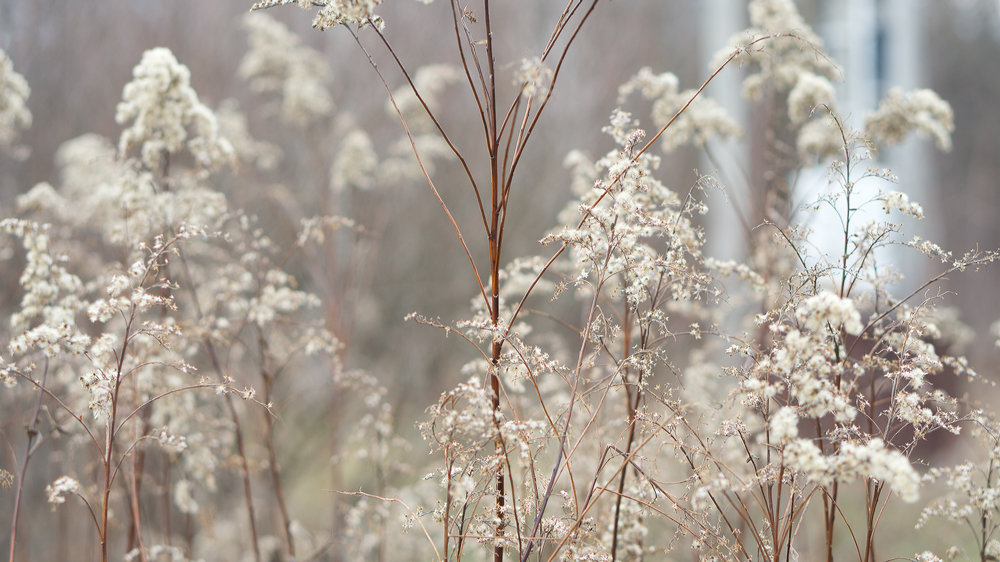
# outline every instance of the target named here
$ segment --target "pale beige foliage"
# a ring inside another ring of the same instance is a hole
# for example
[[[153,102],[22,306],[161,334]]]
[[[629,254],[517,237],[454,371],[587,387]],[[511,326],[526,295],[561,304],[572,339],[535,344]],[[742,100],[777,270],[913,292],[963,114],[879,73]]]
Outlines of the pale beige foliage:
[[[744,95],[751,99],[759,99],[767,88],[785,93],[794,87],[806,72],[832,80],[839,77],[839,70],[824,52],[821,39],[802,18],[792,0],[753,0],[748,6],[751,24],[748,29],[732,36],[727,47],[717,52],[709,66],[714,70],[735,52],[739,53],[735,61],[741,64],[753,64],[760,69],[748,74],[743,83]],[[773,34],[771,39],[754,47],[746,47],[751,40]]]
[[[239,66],[239,75],[249,82],[252,90],[259,93],[278,96],[280,100],[280,114],[285,121],[302,127],[325,120],[332,115],[334,104],[328,89],[332,76],[322,54],[304,43],[283,24],[265,14],[254,13],[244,16],[243,25],[247,31],[250,47]]]
[[[331,167],[330,186],[333,191],[339,192],[349,188],[354,188],[364,190],[370,189],[376,184],[378,161],[374,146],[369,136],[363,130],[354,129],[345,134],[338,152]]]
[[[121,102],[117,106],[116,119],[120,124],[132,123],[121,134],[118,147],[120,152],[126,153],[133,147],[139,146],[143,164],[152,169],[159,168],[167,157],[179,151],[185,144],[200,165],[210,168],[232,163],[233,149],[228,140],[220,136],[214,113],[199,101],[197,94],[190,85],[190,70],[179,62],[167,48],[155,48],[145,52],[140,62],[133,70],[133,80],[124,86]],[[193,128],[196,133],[190,134],[188,128]]]
[[[0,145],[11,145],[19,132],[31,126],[32,116],[27,106],[30,89],[25,78],[14,70],[13,63],[4,51],[0,48]]]
[[[743,131],[718,103],[703,94],[696,96],[696,89],[679,90],[679,82],[676,76],[669,72],[655,75],[650,68],[644,67],[628,81],[619,87],[619,104],[637,90],[645,99],[653,101],[651,115],[655,127],[661,127],[674,120],[662,138],[662,147],[665,152],[669,152],[683,145],[690,144],[702,148],[712,139],[723,139],[743,136]],[[682,113],[677,114],[688,102],[692,102]]]
[[[868,114],[865,121],[866,135],[887,145],[899,144],[913,131],[924,137],[932,139],[941,150],[950,150],[952,145],[951,133],[954,129],[954,118],[951,106],[930,89],[919,89],[908,92],[893,87],[875,111]]]

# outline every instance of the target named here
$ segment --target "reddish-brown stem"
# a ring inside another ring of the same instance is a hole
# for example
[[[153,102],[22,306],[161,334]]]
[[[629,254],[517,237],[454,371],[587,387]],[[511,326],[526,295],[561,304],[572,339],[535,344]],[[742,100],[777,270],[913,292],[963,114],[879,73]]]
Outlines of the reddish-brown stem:
[[[264,411],[265,433],[264,440],[267,450],[269,471],[275,496],[278,506],[286,541],[286,545],[291,559],[296,557],[293,535],[291,529],[291,522],[280,476],[280,471],[274,441],[274,423],[271,411]],[[260,361],[264,403],[270,405],[272,401],[272,393],[276,375],[270,371],[266,355],[268,347],[267,342],[261,330],[257,329],[258,345],[261,355]]]
[[[833,546],[834,532],[836,516],[836,512],[839,508],[837,501],[839,483],[835,480],[832,485],[831,493],[829,499],[829,507],[828,511],[825,515],[826,527],[826,544],[827,562],[833,562]],[[824,497],[824,506],[827,505],[826,495]]]
[[[165,537],[171,537],[172,533],[171,499],[167,494],[163,494],[161,505],[163,515],[164,527],[163,531]],[[165,489],[171,489],[171,466],[172,462],[169,458],[163,465],[162,484]],[[185,537],[190,552],[190,548],[192,541],[192,537],[186,534]]]
[[[245,501],[251,534],[251,541],[255,562],[261,562],[262,558],[259,546],[259,537],[256,526],[256,519],[250,479],[249,463],[247,458],[242,427],[237,410],[229,393],[225,393],[224,398],[228,412],[233,423],[234,436],[239,462]],[[178,251],[178,255],[191,297],[191,302],[199,323],[203,318],[203,314],[191,273],[183,252]],[[220,383],[226,380],[225,374],[214,345],[210,339],[206,337],[203,342],[208,353],[210,361]]]
[[[138,546],[139,555],[142,562],[146,562],[147,559],[142,537],[142,531],[139,504],[139,499],[141,488],[140,484],[143,468],[145,455],[143,450],[138,450],[131,458],[131,469],[129,472],[129,477],[128,486],[130,501],[131,520],[126,550],[129,551]]]
[[[390,54],[403,75],[415,96],[447,145],[452,152],[460,162],[476,196],[484,226],[486,229],[488,220],[484,209],[480,192],[476,181],[466,160],[461,152],[454,144],[424,99],[422,95],[411,78],[405,66],[380,31],[373,24],[373,27],[381,40],[386,49]],[[362,46],[369,61],[373,68],[378,72],[377,66],[372,58]],[[398,110],[395,106],[395,102],[388,87],[383,80],[383,83],[388,91],[394,107]],[[351,31],[352,35],[361,47],[359,38]],[[407,128],[407,134],[409,137],[409,131]],[[380,72],[378,77],[382,78]],[[405,121],[403,124],[406,127]]]
[[[357,44],[362,50],[379,78],[389,96],[390,101],[403,127],[422,174],[424,178],[442,209],[446,214],[469,261],[482,296],[487,307],[491,307],[491,302],[488,296],[477,266],[460,228],[450,210],[438,191],[436,186],[429,176],[418,151],[412,134],[396,102],[388,85],[374,60],[355,33],[348,28]]]
[[[491,322],[495,332],[499,332],[499,288],[500,250],[498,229],[500,214],[500,188],[497,122],[495,67],[493,44],[493,33],[489,0],[484,0],[488,77],[487,120],[488,150],[490,166],[491,205],[489,219],[488,239],[490,256]],[[502,540],[504,530],[505,478],[502,462],[498,464],[495,480],[495,502],[494,511],[497,522],[497,542],[494,546],[493,562],[503,562],[504,548]],[[500,408],[500,389],[499,364],[503,342],[495,333],[491,348],[491,374],[492,406],[494,420],[498,419]],[[495,455],[499,458],[505,454],[501,432],[498,427],[495,443]]]
[[[131,520],[126,550],[130,551],[138,545],[141,562],[146,562],[147,558],[142,539],[142,534],[139,505],[139,498],[141,491],[142,476],[145,464],[145,450],[139,449],[131,458],[131,469],[128,482],[130,498]],[[140,419],[140,425],[133,432],[133,443],[137,442],[146,433],[153,408],[145,408]],[[133,407],[133,412],[139,408],[138,402],[139,398],[138,391],[136,387],[136,379],[132,377]]]
[[[469,66],[465,51],[465,44],[462,39],[460,27],[460,20],[465,16],[458,4],[458,0],[451,0],[450,5],[452,11],[453,25],[457,47],[462,67],[466,77],[466,81],[470,88],[472,95],[477,107],[484,131],[487,130],[485,112],[473,79],[469,70]]]
[[[451,515],[450,511],[452,500],[452,471],[454,463],[451,457],[450,452],[446,451],[445,473],[446,483],[445,492],[444,515],[443,514],[444,529],[443,546],[442,551],[446,559],[448,558],[449,548],[449,541],[451,533]]]
[[[251,533],[251,538],[255,561],[261,562],[262,558],[260,552],[254,505],[253,501],[249,467],[245,447],[242,429],[236,409],[231,396],[227,392],[225,399],[230,416],[234,423],[234,437],[236,444],[239,461],[246,507]],[[213,356],[214,363],[214,351],[209,354]]]
[[[131,522],[127,547],[127,551],[131,551],[137,543],[140,558],[143,562],[147,561],[145,549],[142,538],[142,532],[139,507],[139,487],[137,483],[137,476],[135,456],[134,454],[132,469],[129,474],[129,480],[128,484],[130,500]]]
[[[875,550],[874,545],[876,522],[876,514],[882,492],[884,485],[880,483],[874,484],[870,479],[866,481],[866,541],[864,562],[875,561]]]
[[[508,180],[504,187],[505,192],[509,191],[510,183],[527,143],[551,97],[562,66],[571,46],[589,17],[594,11],[599,0],[593,0],[588,10],[581,18],[560,55],[553,73],[552,81],[527,130],[520,135],[516,144],[513,159],[507,175]],[[563,20],[557,27],[549,46],[561,32],[568,21]]]
[[[632,315],[630,305],[626,302],[625,306],[623,324],[622,386],[625,394],[627,418],[629,426],[625,452],[626,459],[634,440],[636,411],[638,399],[638,389],[635,403],[633,402],[631,393],[628,386],[628,362],[631,349]],[[628,471],[622,469],[616,496],[612,532],[612,544],[611,548],[612,562],[617,561],[617,553],[621,503],[624,492],[624,487]]]
[[[19,514],[20,500],[22,495],[24,480],[30,460],[42,440],[37,428],[41,407],[42,392],[38,392],[36,398],[31,420],[26,429],[27,439],[25,447],[25,453],[17,479],[11,525],[9,556],[9,562],[14,562],[15,549]],[[48,359],[44,363],[40,385],[44,387],[48,371]]]
[[[560,441],[556,457],[548,484],[540,506],[535,515],[535,520],[530,535],[532,539],[524,549],[520,558],[521,562],[526,562],[535,543],[534,539],[540,527],[549,500],[553,492],[556,481],[560,474],[563,462],[563,455],[565,454],[565,464],[569,465],[572,452],[565,453],[566,443],[581,380],[581,376],[585,354],[598,305],[602,287],[600,281],[595,289],[582,336],[574,373],[573,387],[571,392],[565,420],[560,436]],[[572,497],[576,497],[576,492],[574,488]],[[572,471],[569,475],[572,479]]]
[[[125,358],[127,357],[128,345],[131,341],[132,325],[135,319],[136,311],[134,304],[126,321],[122,346],[119,354],[115,374],[115,382],[111,397],[110,412],[105,420],[105,436],[103,454],[103,490],[101,507],[99,532],[102,562],[107,562],[108,536],[108,519],[110,508],[110,497],[112,477],[112,460],[114,449],[114,441],[120,388]]]
[[[500,227],[500,240],[502,244],[502,237],[507,216],[506,212],[510,191],[517,166],[524,149],[551,97],[565,59],[571,46],[589,17],[593,12],[599,0],[593,0],[589,8],[581,18],[560,54],[556,67],[553,71],[552,80],[529,126],[527,124],[530,108],[526,108],[522,123],[519,129],[512,159],[508,169],[505,154],[504,167],[506,175],[501,196],[503,212]],[[547,57],[551,49],[582,2],[578,2],[571,10],[572,0],[567,6],[553,32],[542,56],[543,60]],[[512,129],[509,134],[508,143],[513,134]],[[511,111],[515,110],[512,105]]]

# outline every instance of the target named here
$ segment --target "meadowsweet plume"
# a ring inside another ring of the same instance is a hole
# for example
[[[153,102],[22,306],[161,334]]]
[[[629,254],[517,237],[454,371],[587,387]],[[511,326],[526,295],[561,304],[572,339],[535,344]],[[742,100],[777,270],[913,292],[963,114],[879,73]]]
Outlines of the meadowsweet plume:
[[[190,70],[179,62],[167,48],[157,48],[147,51],[133,71],[133,80],[125,86],[116,113],[116,120],[121,124],[132,124],[122,132],[118,145],[119,151],[125,153],[138,145],[144,165],[154,169],[160,167],[163,158],[177,152],[186,144],[200,164],[210,168],[231,162],[234,150],[227,140],[218,136],[218,125],[211,110],[200,102],[197,95],[190,85]],[[194,134],[189,134],[188,127],[194,128]]]
[[[46,491],[49,503],[56,504],[60,504],[65,503],[66,495],[79,495],[81,492],[81,485],[74,479],[67,476],[62,476],[46,487]]]
[[[939,97],[934,91],[927,89],[920,89],[905,93],[900,88],[893,88],[875,111],[871,112],[865,117],[866,134],[888,145],[899,144],[913,131],[924,137],[932,139],[940,150],[950,150],[952,145],[951,134],[954,129],[953,113],[950,105]]]
[[[662,147],[665,152],[669,152],[682,145],[691,144],[698,147],[704,147],[710,140],[740,137],[743,133],[741,129],[717,102],[702,95],[695,97],[696,90],[692,89],[680,91],[678,78],[670,72],[657,75],[652,72],[650,68],[645,67],[626,83],[619,87],[619,103],[623,102],[632,93],[638,90],[645,99],[653,101],[651,114],[654,124],[658,127],[665,125],[677,116],[663,138]],[[690,106],[682,113],[677,113],[690,102]]]
[[[0,49],[0,145],[11,145],[20,131],[31,126],[32,116],[27,106],[27,100],[31,91],[25,78],[14,70],[12,61],[4,51]]]
[[[305,44],[283,24],[263,13],[253,13],[244,17],[243,24],[248,33],[250,48],[244,56],[239,67],[239,73],[256,93],[278,96],[280,100],[280,112],[283,119],[299,126],[305,126],[323,121],[333,113],[334,105],[328,89],[333,77],[321,53]]]
[[[374,187],[378,165],[377,156],[372,142],[368,135],[362,130],[353,130],[344,137],[341,147],[331,167],[331,189],[338,192],[350,188],[365,190]]]
[[[515,84],[519,85],[523,84],[522,94],[527,97],[535,97],[544,98],[548,92],[553,75],[553,71],[540,59],[536,57],[522,59],[520,67],[515,77]]]

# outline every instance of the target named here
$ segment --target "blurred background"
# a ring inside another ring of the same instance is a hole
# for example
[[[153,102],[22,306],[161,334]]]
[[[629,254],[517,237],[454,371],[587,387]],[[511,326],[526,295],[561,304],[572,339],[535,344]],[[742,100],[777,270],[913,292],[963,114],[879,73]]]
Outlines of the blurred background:
[[[927,218],[920,227],[947,250],[1000,247],[1000,134],[1000,71],[1000,2],[993,0],[799,0],[797,6],[845,74],[837,97],[850,123],[857,125],[891,86],[932,88],[953,105],[956,123],[953,151],[941,154],[923,140],[914,140],[881,156],[900,178],[900,188],[925,207]],[[250,133],[286,149],[281,181],[305,191],[325,188],[295,153],[302,134],[267,126],[261,100],[236,73],[248,43],[241,22],[249,3],[166,0],[88,2],[80,0],[4,0],[0,2],[0,44],[32,87],[29,105],[35,120],[19,141],[32,150],[24,160],[0,154],[0,207],[8,217],[14,197],[42,181],[56,181],[52,156],[62,142],[91,131],[115,140],[121,132],[113,117],[122,88],[145,49],[166,46],[192,71],[192,84],[206,104],[215,107],[226,98],[236,98],[250,119]],[[508,256],[538,253],[537,240],[555,224],[555,216],[569,198],[568,176],[561,163],[568,150],[580,149],[596,157],[611,146],[600,130],[615,105],[616,87],[645,65],[655,72],[672,71],[680,78],[681,89],[695,87],[709,74],[708,61],[732,33],[747,26],[746,2],[738,0],[603,2],[571,54],[515,188],[531,196],[514,197],[512,213],[520,222],[510,230]],[[426,186],[406,185],[394,190],[388,200],[392,207],[369,286],[351,321],[353,357],[364,357],[368,368],[392,377],[405,364],[409,374],[392,383],[430,399],[441,386],[430,383],[455,366],[439,333],[403,325],[402,317],[413,310],[450,320],[464,316],[468,302],[453,297],[468,292],[462,253]],[[399,137],[399,123],[385,111],[383,89],[350,35],[337,30],[312,30],[308,13],[291,7],[267,12],[300,33],[303,42],[323,52],[333,75],[331,93],[339,112],[347,112],[376,139]],[[425,33],[447,11],[447,3],[388,2],[389,36],[408,62],[451,62],[451,35]],[[562,6],[561,2],[497,3],[496,25],[509,39],[497,53],[502,72],[514,73],[517,60],[537,53]],[[997,318],[993,307],[975,304],[996,302],[1000,271],[994,270],[957,277],[947,283],[966,322],[982,335]],[[684,191],[699,172],[717,171],[693,150],[670,154],[661,170],[666,183]],[[739,103],[739,69],[728,69],[708,91],[745,124],[747,111]],[[441,187],[459,216],[474,209],[454,166],[446,167]],[[459,121],[450,124],[454,135],[464,143],[476,142],[477,129]],[[385,53],[369,42],[393,87],[402,84]],[[993,338],[979,338],[973,357],[993,359]],[[740,246],[717,236],[711,252],[738,255]],[[251,209],[267,196],[240,194],[233,194]],[[747,160],[754,152],[738,148],[728,152],[730,159]],[[447,103],[469,103],[463,92],[453,92]],[[903,268],[920,275],[921,260]],[[390,340],[395,353],[384,353]]]
[[[289,197],[308,201],[327,188],[331,151],[320,145],[329,137],[304,138],[300,129],[276,127],[268,105],[237,74],[248,43],[242,22],[251,2],[183,0],[0,0],[0,45],[31,86],[32,125],[18,140],[30,153],[0,155],[0,217],[14,215],[14,199],[41,181],[59,181],[53,157],[62,142],[92,132],[116,141],[121,130],[114,111],[132,69],[147,48],[166,46],[191,70],[191,81],[202,101],[213,108],[232,97],[248,116],[250,134],[282,147],[284,157],[271,176],[255,177],[254,190],[238,184],[223,187],[232,201],[257,214],[279,244],[291,245],[299,219],[281,203]],[[837,96],[850,124],[858,125],[892,86],[934,88],[955,110],[954,148],[945,154],[916,138],[880,156],[900,178],[900,188],[926,209],[922,233],[958,255],[972,247],[1000,248],[1000,3],[996,0],[799,0],[796,4],[845,75]],[[466,318],[475,293],[463,251],[426,185],[381,186],[383,192],[334,200],[375,234],[361,264],[344,286],[310,286],[333,302],[330,323],[347,344],[345,362],[368,370],[389,388],[401,433],[413,432],[413,422],[438,394],[463,378],[458,369],[470,358],[463,342],[402,320],[412,311],[449,321]],[[598,158],[612,146],[601,130],[616,104],[617,87],[643,67],[676,73],[682,89],[695,88],[712,72],[707,63],[733,33],[747,26],[746,2],[738,0],[603,1],[571,52],[514,187],[506,257],[549,253],[537,245],[572,195],[563,159],[574,148]],[[397,139],[402,131],[396,118],[386,112],[384,90],[353,38],[342,30],[314,31],[309,13],[290,7],[267,12],[299,33],[303,42],[323,53],[333,77],[330,87],[336,109],[379,141]],[[949,278],[950,301],[978,336],[967,354],[983,375],[1000,379],[991,325],[1000,318],[1000,267]],[[384,5],[388,36],[405,64],[454,63],[451,34],[430,32],[447,13],[448,4],[395,0]],[[513,76],[521,58],[538,54],[564,4],[554,0],[496,3],[494,26],[507,41],[498,48],[499,69]],[[718,172],[724,185],[727,173],[691,148],[666,155],[660,178],[683,193],[705,172]],[[479,214],[458,166],[443,164],[436,183],[464,229],[475,231]],[[725,207],[746,198],[733,187],[731,203],[722,198],[710,202],[710,254],[738,258],[744,246],[728,228]],[[470,109],[468,94],[459,85],[443,96],[444,124],[461,145],[479,149],[479,128],[460,117]],[[753,132],[753,113],[739,100],[740,69],[728,68],[707,91]],[[942,267],[912,253],[901,253],[899,266],[918,283]],[[726,146],[724,164],[752,167],[760,151],[751,145]],[[384,50],[369,38],[367,44],[393,88],[404,84]],[[9,310],[19,299],[15,286],[0,287],[0,309]],[[482,259],[487,249],[474,245],[473,254]],[[350,254],[338,271],[352,269]],[[811,180],[826,184],[822,169]]]

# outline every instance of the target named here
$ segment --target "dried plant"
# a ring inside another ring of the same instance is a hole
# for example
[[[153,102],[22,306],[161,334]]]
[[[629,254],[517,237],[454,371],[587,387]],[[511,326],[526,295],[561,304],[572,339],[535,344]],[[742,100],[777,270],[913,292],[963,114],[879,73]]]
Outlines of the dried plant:
[[[237,72],[266,103],[261,119],[301,140],[283,146],[251,137],[247,118],[231,100],[214,110],[198,98],[188,69],[165,47],[146,51],[124,88],[115,118],[123,129],[117,142],[92,134],[65,142],[55,157],[60,180],[36,185],[19,197],[16,217],[0,220],[0,231],[20,248],[5,259],[20,271],[18,308],[9,314],[0,366],[4,412],[27,429],[20,451],[9,445],[0,483],[13,489],[9,561],[28,540],[21,511],[42,499],[92,524],[94,556],[136,559],[358,560],[362,559],[513,560],[942,560],[879,534],[884,521],[925,499],[920,526],[947,519],[968,525],[980,560],[1000,557],[996,534],[998,429],[992,413],[947,392],[949,377],[978,384],[979,376],[946,342],[969,338],[944,303],[943,278],[995,262],[998,252],[975,249],[957,256],[903,228],[926,213],[878,162],[878,150],[917,134],[951,149],[951,107],[931,90],[892,91],[855,132],[836,109],[838,68],[790,0],[750,1],[750,26],[717,55],[700,86],[683,89],[676,75],[643,67],[618,88],[600,158],[575,150],[564,159],[573,196],[540,242],[542,255],[510,257],[505,234],[534,180],[523,167],[572,50],[585,36],[601,0],[569,0],[534,55],[510,62],[489,0],[474,7],[441,0],[455,63],[414,67],[387,31],[391,3],[357,0],[259,1],[244,21],[251,45]],[[392,219],[351,204],[362,196],[382,210],[391,198],[386,186],[423,182],[466,257],[467,318],[407,317],[467,343],[465,363],[416,425],[424,443],[398,420],[388,381],[350,365],[355,300],[371,280],[375,249]],[[707,254],[707,192],[721,183],[707,174],[679,190],[663,178],[663,153],[688,145],[717,162],[716,139],[770,140],[767,180],[742,179],[760,195],[741,210],[744,260],[722,261]],[[313,27],[348,35],[381,84],[403,136],[387,143],[335,103],[323,55],[260,10],[287,4],[313,11]],[[780,109],[764,131],[746,131],[703,91],[719,73],[747,69],[742,91],[747,102]],[[30,89],[0,51],[0,146],[8,147],[31,121],[25,103]],[[964,427],[972,427],[990,451],[984,461],[926,467],[922,445],[938,432],[955,441]],[[938,272],[905,288],[891,263],[904,252],[926,255]],[[295,404],[310,399],[321,404],[329,449],[311,442]],[[336,507],[326,527],[314,524],[288,482]],[[312,166],[309,181],[277,185],[263,181],[289,158]],[[803,205],[799,171],[825,165],[830,182]],[[276,233],[254,212],[274,203],[296,232]],[[304,454],[333,465],[326,485],[294,465]],[[438,175],[451,170],[464,179],[464,192],[440,189]],[[926,500],[930,480],[943,481],[951,495]],[[452,95],[469,95],[471,115],[458,115]],[[475,210],[471,221],[453,212],[463,195]],[[360,491],[346,486],[351,470],[369,477]],[[33,488],[31,471],[44,463],[47,485]],[[650,106],[646,126],[626,105]],[[470,144],[460,130],[473,127],[481,138]],[[944,556],[962,555],[957,543]]]

